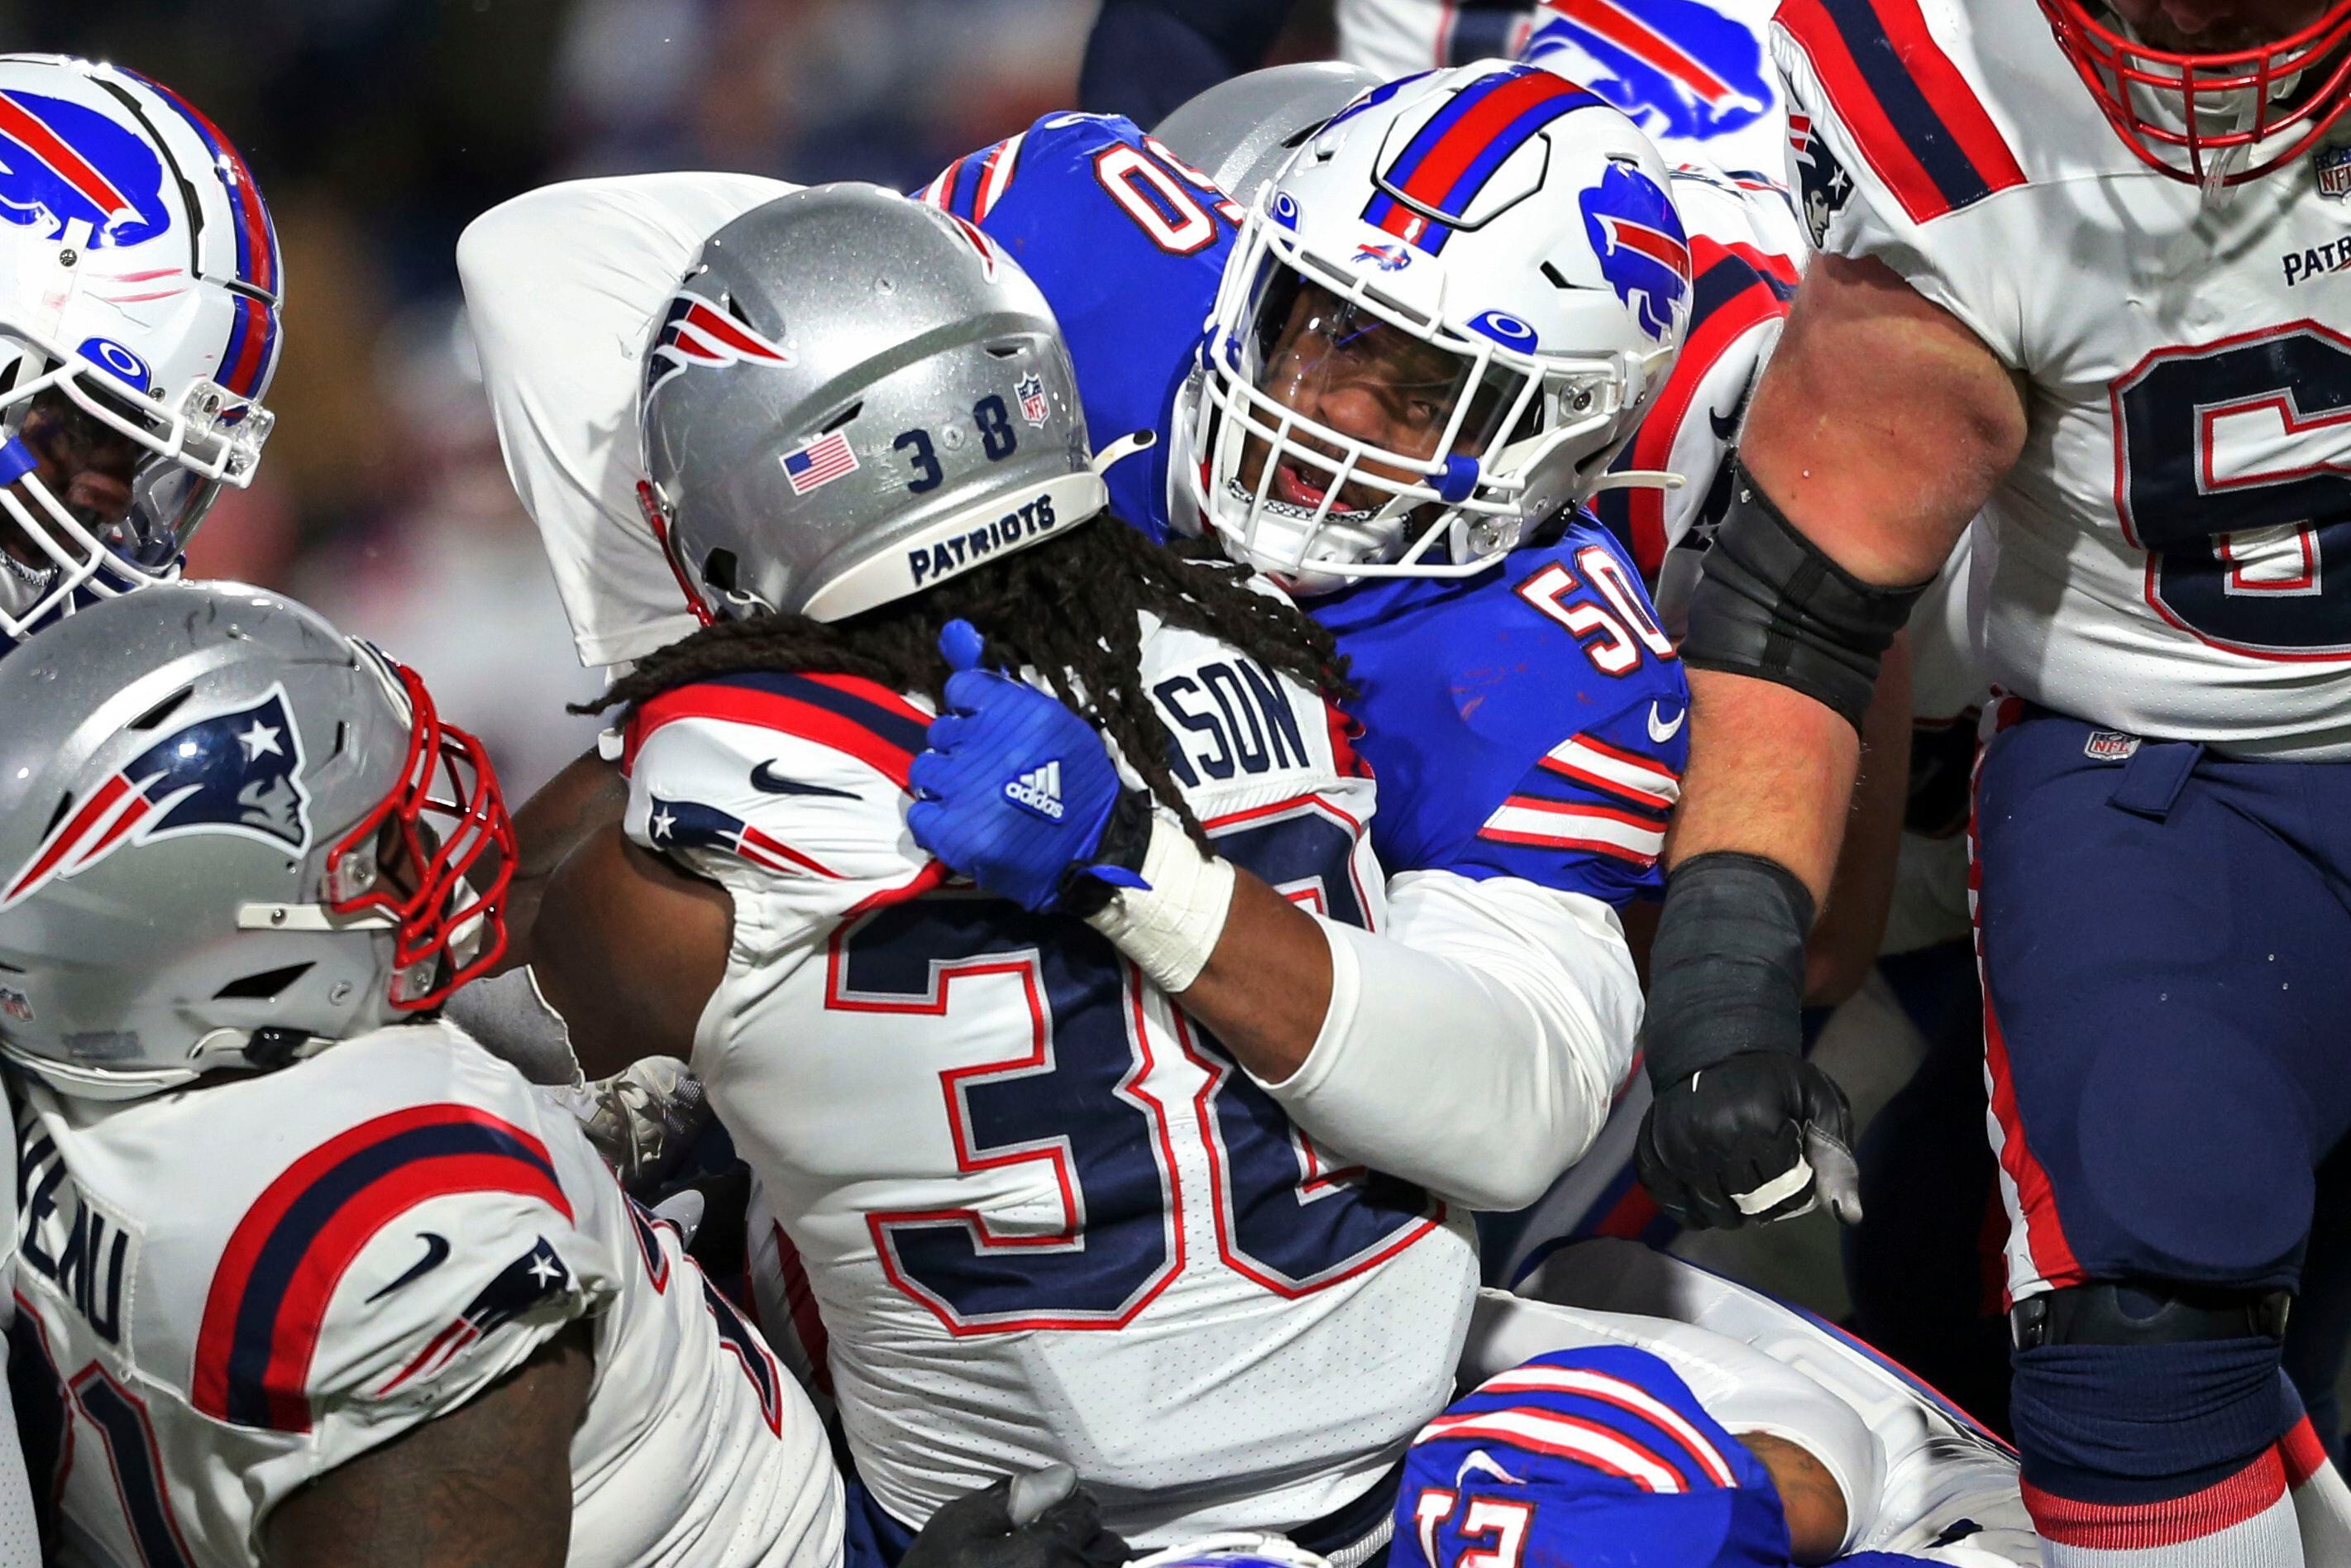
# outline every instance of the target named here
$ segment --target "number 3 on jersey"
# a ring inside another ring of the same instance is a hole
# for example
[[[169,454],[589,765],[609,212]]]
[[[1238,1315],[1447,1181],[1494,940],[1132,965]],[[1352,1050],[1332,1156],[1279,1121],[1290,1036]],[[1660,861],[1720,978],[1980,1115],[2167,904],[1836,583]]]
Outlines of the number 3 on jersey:
[[[2351,339],[2307,320],[2209,344],[2157,350],[2113,385],[2117,512],[2126,538],[2148,553],[2145,594],[2158,615],[2211,645],[2269,661],[2332,660],[2351,656],[2351,594],[2342,578],[2351,567]]]
[[[866,1217],[877,1256],[894,1288],[928,1308],[953,1334],[1117,1328],[1133,1320],[1193,1258],[1211,1259],[1262,1288],[1290,1298],[1311,1294],[1392,1256],[1442,1223],[1442,1210],[1409,1185],[1322,1166],[1320,1155],[1207,1032],[1179,1026],[1174,1041],[1144,1018],[1140,975],[1105,941],[1061,918],[1031,915],[998,899],[926,896],[874,911],[836,937],[829,1009],[947,1017],[965,984],[1019,985],[1032,1025],[1026,1051],[941,1072],[956,1164],[966,1174],[1036,1165],[1048,1214],[1017,1217],[961,1207],[875,1212]],[[1220,852],[1336,921],[1364,923],[1350,862],[1359,828],[1310,800],[1265,810],[1213,830]],[[1204,1144],[1217,1223],[1187,1225],[1178,1145]],[[1167,1089],[1179,1055],[1198,1070]]]

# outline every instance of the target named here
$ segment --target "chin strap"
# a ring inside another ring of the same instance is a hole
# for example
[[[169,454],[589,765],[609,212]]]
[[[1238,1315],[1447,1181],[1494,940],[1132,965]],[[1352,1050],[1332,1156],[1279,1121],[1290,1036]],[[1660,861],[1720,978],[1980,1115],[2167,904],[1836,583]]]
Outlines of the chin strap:
[[[1157,442],[1156,433],[1149,429],[1144,429],[1116,439],[1093,455],[1091,465],[1097,474],[1105,474],[1113,465],[1128,457],[1153,447]]]
[[[1639,487],[1675,490],[1684,487],[1688,482],[1684,475],[1674,471],[1633,469],[1606,475],[1588,487],[1587,495],[1595,495],[1604,491]]]

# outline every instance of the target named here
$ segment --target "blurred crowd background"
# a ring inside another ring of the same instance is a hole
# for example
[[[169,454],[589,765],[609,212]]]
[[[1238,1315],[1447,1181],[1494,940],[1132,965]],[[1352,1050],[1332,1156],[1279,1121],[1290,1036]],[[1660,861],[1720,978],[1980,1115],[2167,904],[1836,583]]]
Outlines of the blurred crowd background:
[[[912,189],[954,158],[1074,102],[1079,65],[1097,0],[0,0],[0,34],[10,47],[110,57],[172,84],[197,102],[244,152],[273,209],[285,256],[287,348],[267,401],[280,416],[256,487],[225,497],[197,538],[191,574],[237,578],[287,591],[420,667],[449,715],[483,734],[516,800],[584,747],[595,726],[562,711],[599,685],[578,664],[535,536],[506,479],[460,308],[452,255],[472,216],[521,191],[558,178],[675,168],[728,169],[808,182],[856,178]],[[1310,58],[1331,51],[1328,3],[1303,5],[1278,56]]]

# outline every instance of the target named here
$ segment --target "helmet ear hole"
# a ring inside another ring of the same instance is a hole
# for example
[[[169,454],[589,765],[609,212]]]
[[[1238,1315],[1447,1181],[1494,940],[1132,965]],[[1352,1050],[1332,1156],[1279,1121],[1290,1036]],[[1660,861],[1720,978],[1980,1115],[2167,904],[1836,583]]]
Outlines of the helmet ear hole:
[[[214,993],[214,1000],[238,1000],[270,1001],[294,986],[316,966],[305,962],[271,970],[259,972],[231,980]]]
[[[733,551],[718,549],[709,551],[703,563],[702,576],[709,586],[723,594],[731,594],[737,591],[737,559]]]
[[[189,685],[164,698],[125,727],[133,731],[144,731],[155,728],[178,709],[193,695],[194,688]]]

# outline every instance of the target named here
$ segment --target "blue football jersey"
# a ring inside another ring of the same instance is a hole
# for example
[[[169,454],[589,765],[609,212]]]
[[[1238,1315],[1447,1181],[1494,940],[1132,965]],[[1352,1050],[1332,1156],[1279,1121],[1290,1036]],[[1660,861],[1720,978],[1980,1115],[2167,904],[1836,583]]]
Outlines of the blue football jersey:
[[[1768,1473],[1750,1451],[1709,1416],[1671,1366],[1651,1353],[1629,1346],[1602,1345],[1548,1353],[1485,1382],[1426,1426],[1408,1448],[1396,1503],[1388,1568],[1461,1568],[1472,1563],[1523,1563],[1529,1568],[1579,1568],[1598,1563],[1654,1564],[1657,1568],[1789,1568],[1792,1550],[1782,1501]]]
[[[1475,877],[1510,875],[1621,904],[1656,886],[1656,862],[1687,752],[1685,678],[1625,552],[1599,525],[1580,517],[1553,546],[1520,550],[1492,570],[1466,580],[1405,579],[1367,581],[1305,606],[1337,634],[1363,695],[1349,710],[1381,782],[1374,845],[1389,873],[1445,868]],[[1169,537],[1167,457],[1175,400],[1210,315],[1239,214],[1207,181],[1120,117],[1059,113],[948,166],[921,195],[978,225],[1020,263],[1053,308],[1071,352],[1092,440],[1098,450],[1137,429],[1155,432],[1156,446],[1109,470],[1113,509],[1157,539]]]
[[[1168,459],[1175,399],[1205,332],[1241,214],[1210,182],[1120,116],[1061,113],[1043,117],[1026,131],[949,164],[920,196],[978,225],[1019,263],[1052,306],[1072,359],[1091,439],[1097,452],[1132,433],[1151,431],[1155,446],[1111,467],[1107,476],[1114,512],[1157,540],[1168,538]]]
[[[1474,579],[1375,579],[1310,602],[1311,612],[1336,633],[1362,695],[1350,711],[1365,730],[1356,745],[1380,780],[1374,847],[1387,870],[1446,869],[1475,878],[1507,874],[1619,905],[1660,886],[1656,862],[1688,751],[1687,678],[1621,545],[1593,519],[1578,515],[1553,543],[1521,549]]]

